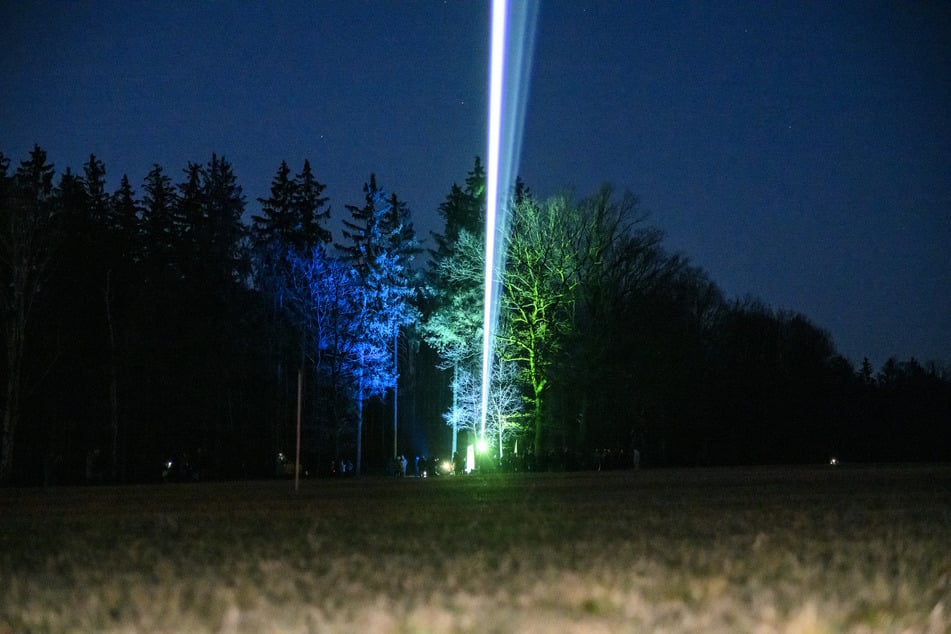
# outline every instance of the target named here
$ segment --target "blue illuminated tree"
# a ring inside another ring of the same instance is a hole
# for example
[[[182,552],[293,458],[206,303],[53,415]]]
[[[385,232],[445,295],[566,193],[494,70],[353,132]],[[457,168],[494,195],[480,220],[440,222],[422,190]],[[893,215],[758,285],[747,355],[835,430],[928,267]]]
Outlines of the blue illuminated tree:
[[[329,257],[321,247],[315,247],[309,255],[290,254],[286,283],[286,304],[302,337],[302,353],[313,368],[315,381],[319,386],[328,432],[335,448],[335,456],[339,456],[340,437],[350,426],[352,419],[352,397],[355,373],[353,371],[357,345],[361,300],[353,271],[337,258]]]
[[[274,425],[276,447],[271,448],[278,451],[287,440],[288,425],[291,419],[292,403],[296,398],[290,369],[303,364],[302,336],[299,319],[290,318],[285,309],[286,285],[292,260],[309,257],[315,249],[330,241],[332,233],[322,225],[330,215],[326,197],[321,196],[326,187],[315,179],[309,163],[306,159],[301,173],[293,178],[286,162],[282,161],[272,181],[269,198],[258,198],[262,213],[253,216],[250,231],[253,260],[253,278],[255,287],[270,307],[266,314],[264,340],[269,366],[275,375],[273,400],[277,407]]]
[[[361,462],[362,411],[364,399],[373,396],[381,396],[385,390],[397,387],[397,353],[400,328],[413,322],[417,314],[411,302],[416,291],[411,261],[419,250],[407,206],[394,194],[389,196],[377,185],[375,175],[371,174],[370,180],[364,185],[364,206],[346,205],[351,219],[344,219],[343,244],[337,245],[343,258],[351,264],[361,283],[362,301],[362,341],[360,348],[364,364],[357,393],[358,413],[358,473]],[[388,351],[385,363],[380,355],[381,351]]]

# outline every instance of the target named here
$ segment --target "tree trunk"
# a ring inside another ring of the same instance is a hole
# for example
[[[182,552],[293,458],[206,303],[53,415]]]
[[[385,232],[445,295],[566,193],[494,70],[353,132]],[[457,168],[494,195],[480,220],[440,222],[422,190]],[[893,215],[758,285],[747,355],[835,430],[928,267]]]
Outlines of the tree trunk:
[[[362,473],[362,459],[363,421],[364,399],[363,368],[361,364],[358,384],[357,403],[357,428],[355,469],[354,476],[359,478]],[[363,358],[361,354],[361,362]]]
[[[534,451],[536,456],[541,456],[543,438],[542,427],[542,401],[540,392],[537,392],[533,398],[534,440]]]
[[[12,476],[14,449],[17,428],[20,416],[20,403],[26,318],[25,305],[19,293],[15,293],[12,315],[8,320],[6,346],[8,366],[5,407],[3,413],[2,436],[0,436],[0,484],[8,483]]]
[[[118,448],[119,426],[118,401],[115,331],[111,307],[111,269],[106,272],[106,284],[104,292],[106,314],[108,330],[110,377],[109,399],[110,405],[110,480],[116,483],[119,473],[118,456],[119,452]]]
[[[10,340],[19,338],[14,335],[7,341],[9,373],[6,389],[6,406],[3,413],[2,434],[0,438],[0,483],[8,483],[12,476],[13,452],[17,425],[19,421],[19,402],[21,378],[21,358],[22,354],[21,345]]]
[[[356,448],[355,471],[354,473],[355,477],[359,477],[362,471],[362,446],[363,424],[363,408],[364,402],[362,394],[362,378],[360,384],[360,393],[357,399],[357,425]]]
[[[452,428],[451,451],[451,457],[455,460],[455,456],[458,450],[457,446],[458,428],[457,416],[456,415],[458,386],[457,382],[458,372],[458,362],[454,362],[453,369],[453,376],[451,385],[452,389]]]
[[[398,336],[399,332],[398,327],[394,329],[393,342],[393,367],[394,375],[393,398],[393,448],[392,457],[397,458],[398,444],[397,436],[398,428]]]

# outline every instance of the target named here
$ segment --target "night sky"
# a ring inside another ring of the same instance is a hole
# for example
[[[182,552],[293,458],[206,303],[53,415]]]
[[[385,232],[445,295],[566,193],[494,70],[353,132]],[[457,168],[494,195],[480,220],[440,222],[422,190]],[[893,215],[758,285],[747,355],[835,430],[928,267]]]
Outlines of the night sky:
[[[802,312],[831,333],[839,351],[856,364],[866,355],[877,367],[890,355],[951,362],[951,3],[786,2],[596,3],[569,0],[544,3],[538,17],[520,174],[541,197],[569,187],[578,196],[591,194],[603,181],[638,194],[651,223],[667,232],[667,249],[682,252],[711,275],[729,297],[755,296],[772,306]],[[153,163],[161,163],[177,182],[187,161],[206,162],[214,151],[230,160],[254,213],[282,159],[296,172],[308,157],[339,220],[346,204],[362,204],[362,185],[374,171],[380,184],[408,202],[422,236],[437,228],[436,209],[454,182],[462,182],[476,155],[485,155],[489,6],[481,2],[123,2],[0,2],[0,149],[18,163],[38,142],[58,168],[79,171],[91,152],[106,163],[111,190],[125,172],[137,190]]]

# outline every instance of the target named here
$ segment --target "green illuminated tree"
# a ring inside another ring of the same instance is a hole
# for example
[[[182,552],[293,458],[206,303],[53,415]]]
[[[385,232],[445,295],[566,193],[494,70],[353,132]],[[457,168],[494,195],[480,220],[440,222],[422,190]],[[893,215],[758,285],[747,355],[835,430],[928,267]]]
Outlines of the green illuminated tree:
[[[529,427],[536,454],[543,449],[545,421],[545,395],[550,383],[552,366],[570,330],[581,261],[575,245],[583,220],[576,208],[564,197],[552,198],[542,205],[525,196],[522,201],[514,204],[506,248],[506,265],[503,277],[502,307],[499,329],[507,360],[517,363],[528,392]]]
[[[505,448],[509,441],[523,435],[527,430],[524,424],[522,414],[524,401],[518,380],[518,367],[515,362],[504,360],[506,356],[502,351],[496,350],[487,410],[486,437],[489,442],[496,444],[499,461],[503,459]],[[481,402],[481,390],[478,398]]]
[[[519,369],[515,362],[503,360],[503,355],[495,354],[486,415],[485,439],[488,444],[494,445],[501,461],[504,448],[512,440],[528,431],[522,423],[523,397],[518,377]],[[443,417],[447,424],[453,428],[455,433],[466,430],[474,438],[481,435],[481,410],[482,386],[481,355],[478,350],[470,362],[456,365],[452,379],[456,398],[453,407],[444,413]]]
[[[458,423],[464,418],[470,420],[471,415],[461,413],[465,396],[459,392],[467,384],[469,375],[482,376],[475,366],[480,360],[484,282],[485,170],[478,155],[462,186],[454,183],[438,211],[444,222],[442,233],[432,234],[438,248],[430,251],[432,258],[427,278],[426,296],[427,304],[424,312],[423,337],[428,345],[440,357],[439,370],[450,370],[449,387],[452,394],[452,403],[448,419],[454,427],[451,450],[454,454],[457,450]],[[457,372],[468,375],[456,377]]]
[[[442,358],[441,369],[452,369],[451,384],[453,402],[450,411],[443,417],[453,429],[451,452],[456,452],[458,431],[468,429],[475,430],[482,396],[477,396],[473,409],[471,390],[474,386],[476,394],[482,394],[475,377],[481,380],[481,350],[483,334],[484,268],[485,257],[483,240],[466,229],[459,229],[451,249],[447,247],[446,253],[434,261],[430,279],[434,281],[429,291],[433,306],[421,327],[424,339]]]

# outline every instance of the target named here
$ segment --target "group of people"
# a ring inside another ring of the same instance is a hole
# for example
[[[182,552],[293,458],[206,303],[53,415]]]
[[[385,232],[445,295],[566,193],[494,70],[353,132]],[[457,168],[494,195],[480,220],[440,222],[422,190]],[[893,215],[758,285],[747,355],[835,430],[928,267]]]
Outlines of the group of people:
[[[594,470],[599,471],[621,469],[640,469],[641,452],[635,448],[629,451],[624,449],[598,448],[586,453],[565,448],[560,452],[553,449],[537,456],[530,447],[527,451],[518,454],[506,453],[491,468],[498,471],[509,472],[529,472]],[[461,475],[467,473],[466,458],[458,452],[454,452],[451,460],[445,461],[438,458],[430,459],[416,455],[411,466],[404,453],[392,460],[387,472],[398,477],[413,475],[417,477],[426,477],[436,475]]]
[[[354,466],[352,461],[348,459],[341,459],[338,461],[331,461],[331,475],[338,476],[352,476],[354,473]]]
[[[437,457],[429,458],[422,456],[416,455],[410,468],[410,463],[405,454],[401,454],[391,460],[387,469],[387,473],[400,477],[406,477],[410,475],[417,477],[426,477],[438,475],[446,475],[450,473],[461,473],[464,464],[460,463],[457,471],[455,466],[456,460],[448,464]]]
[[[518,454],[506,453],[496,464],[490,465],[490,470],[506,472],[529,472],[634,469],[640,469],[641,456],[639,450],[598,448],[586,453],[564,449],[560,452],[553,449],[537,456],[530,448],[526,451]],[[414,456],[412,461],[404,454],[400,454],[388,461],[386,473],[397,478],[414,477],[428,477],[446,475],[462,475],[468,473],[465,456],[456,451],[450,460],[444,460],[438,457]],[[350,460],[341,459],[332,463],[332,476],[352,476],[354,467]]]

